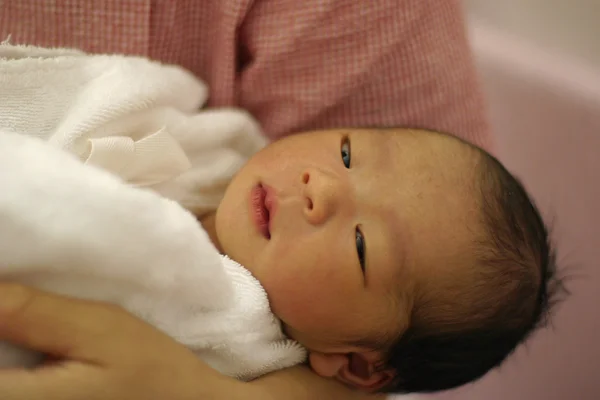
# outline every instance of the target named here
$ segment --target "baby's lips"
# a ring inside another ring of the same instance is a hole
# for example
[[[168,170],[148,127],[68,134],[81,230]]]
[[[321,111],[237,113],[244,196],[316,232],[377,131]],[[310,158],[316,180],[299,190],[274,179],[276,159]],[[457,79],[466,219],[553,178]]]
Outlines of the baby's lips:
[[[45,355],[43,360],[42,362],[42,366],[46,367],[49,366],[54,366],[52,365],[60,364],[63,360],[64,359],[51,355]]]

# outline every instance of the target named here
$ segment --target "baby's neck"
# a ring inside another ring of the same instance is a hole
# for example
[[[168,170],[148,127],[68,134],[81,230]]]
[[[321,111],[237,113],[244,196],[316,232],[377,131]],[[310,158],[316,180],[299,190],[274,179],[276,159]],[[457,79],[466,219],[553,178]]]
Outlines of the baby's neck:
[[[204,228],[213,244],[222,255],[224,250],[222,249],[217,235],[216,228],[216,212],[212,212],[199,217],[198,219],[202,226]]]

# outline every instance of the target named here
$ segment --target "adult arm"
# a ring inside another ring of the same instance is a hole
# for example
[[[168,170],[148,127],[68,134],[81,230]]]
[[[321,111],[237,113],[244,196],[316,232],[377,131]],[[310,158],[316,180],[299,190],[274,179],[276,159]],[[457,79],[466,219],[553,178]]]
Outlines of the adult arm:
[[[316,399],[323,400],[382,400],[386,397],[383,395],[369,395],[348,389],[336,381],[322,378],[316,375],[307,368],[303,367],[296,367],[276,372],[259,379],[251,384],[259,388],[257,392],[261,397],[256,397],[256,400],[262,399],[267,400],[312,400]]]

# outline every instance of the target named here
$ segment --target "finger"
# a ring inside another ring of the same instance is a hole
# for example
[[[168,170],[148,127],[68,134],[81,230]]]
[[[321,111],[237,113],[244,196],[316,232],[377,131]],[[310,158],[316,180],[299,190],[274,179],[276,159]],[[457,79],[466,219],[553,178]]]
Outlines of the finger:
[[[106,393],[110,388],[98,373],[92,369],[93,367],[82,364],[73,364],[58,368],[39,369],[31,371],[25,370],[18,370],[0,371],[0,400],[21,400],[44,399],[70,400],[119,399]]]
[[[103,364],[106,359],[114,360],[130,347],[124,341],[136,339],[130,337],[133,333],[137,321],[115,307],[88,301],[76,300],[48,293],[32,288],[14,284],[0,284],[0,339],[4,340],[57,357]]]

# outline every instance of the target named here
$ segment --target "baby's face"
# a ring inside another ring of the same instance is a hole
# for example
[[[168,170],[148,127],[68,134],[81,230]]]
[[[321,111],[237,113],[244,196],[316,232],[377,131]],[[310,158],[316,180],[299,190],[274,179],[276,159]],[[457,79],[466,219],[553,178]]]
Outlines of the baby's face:
[[[314,132],[292,136],[271,144],[253,157],[232,181],[217,212],[216,223],[218,237],[224,252],[250,270],[267,291],[273,312],[283,321],[286,333],[317,353],[345,353],[358,351],[359,345],[347,345],[363,339],[394,337],[408,326],[414,297],[422,287],[435,288],[435,283],[454,278],[453,272],[468,265],[474,226],[478,225],[477,202],[469,188],[473,167],[468,147],[456,140],[442,135],[412,130],[380,131],[364,129]]]

